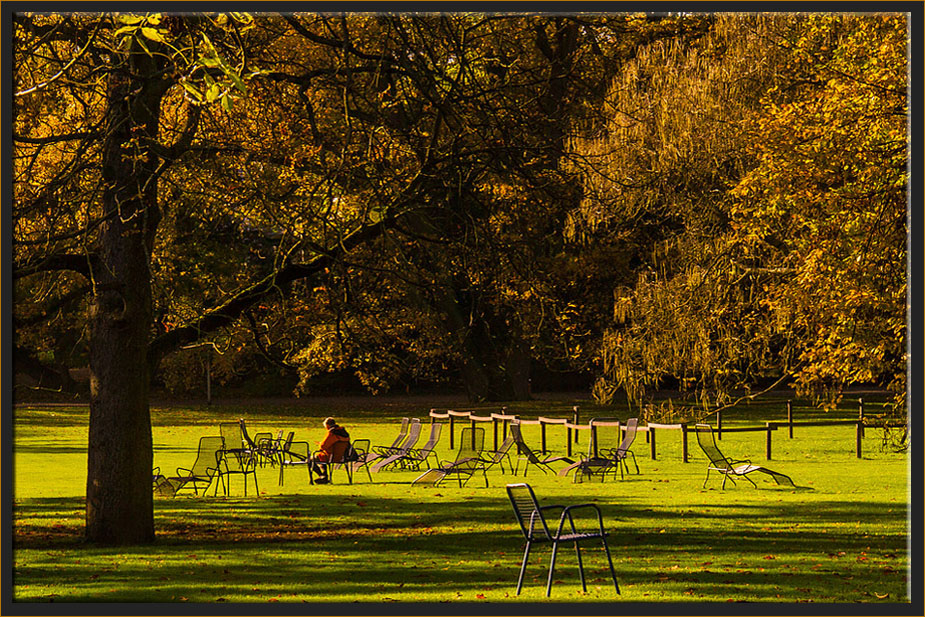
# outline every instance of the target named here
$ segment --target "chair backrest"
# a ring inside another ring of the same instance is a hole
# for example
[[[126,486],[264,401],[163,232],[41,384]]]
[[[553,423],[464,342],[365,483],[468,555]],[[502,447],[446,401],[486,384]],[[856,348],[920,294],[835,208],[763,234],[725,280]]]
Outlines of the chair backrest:
[[[723,455],[716,444],[712,428],[709,424],[696,424],[695,431],[700,448],[706,455],[713,466],[726,467],[729,463],[729,459]]]
[[[419,449],[428,453],[434,449],[441,435],[443,423],[438,422],[432,422],[430,434],[428,439],[424,446]]]
[[[345,461],[349,462],[364,461],[366,456],[369,451],[370,445],[370,439],[358,439],[350,442],[350,446],[345,456]]]
[[[331,451],[327,462],[337,463],[341,463],[349,460],[346,456],[350,447],[350,441],[345,440],[335,442],[331,447]]]
[[[459,448],[456,459],[458,461],[467,458],[479,458],[483,452],[485,435],[485,429],[481,427],[470,427],[464,427],[461,432]]]
[[[258,440],[254,439],[252,440],[248,433],[245,422],[245,421],[242,417],[239,421],[240,432],[244,445],[249,448],[254,449],[257,447]]]
[[[200,438],[196,459],[191,469],[192,476],[211,476],[210,469],[215,469],[218,457],[223,449],[223,438],[220,436],[205,436]]]
[[[224,439],[224,445],[225,449],[239,449],[243,447],[244,443],[241,426],[240,422],[224,422],[219,424],[219,430],[220,434]]]
[[[620,444],[619,434],[620,432],[620,419],[612,417],[594,417],[589,422],[590,430],[589,451],[588,453],[590,458],[608,457]]]
[[[408,433],[409,428],[410,418],[404,417],[401,421],[401,425],[400,430],[398,435],[389,448],[396,448],[400,447],[402,443],[405,439]]]
[[[406,438],[400,447],[400,449],[403,454],[407,454],[416,444],[419,439],[421,430],[421,421],[417,418],[413,418],[409,424]]]
[[[634,441],[638,426],[638,418],[629,418],[626,423],[625,428],[624,437],[618,449],[618,453],[625,454],[629,449]]]
[[[283,431],[280,430],[276,440],[278,445],[279,449],[284,450],[289,450],[293,443],[294,437],[294,431],[290,431],[287,436],[284,442],[280,443]]]
[[[525,442],[522,435],[521,428],[519,420],[512,420],[509,427],[510,429],[510,433],[518,447],[518,453],[523,456],[527,457],[529,462],[535,464],[540,464],[539,459],[535,453]]]
[[[298,463],[307,461],[310,457],[310,443],[303,441],[289,443],[286,449],[282,455],[282,460],[287,461],[294,461]]]
[[[505,455],[515,442],[513,432],[509,432],[507,436],[497,450],[493,452],[489,461],[493,463],[498,463]]]
[[[520,484],[510,484],[506,486],[507,493],[512,504],[514,512],[526,540],[550,539],[551,535],[533,490],[529,484],[522,483]]]

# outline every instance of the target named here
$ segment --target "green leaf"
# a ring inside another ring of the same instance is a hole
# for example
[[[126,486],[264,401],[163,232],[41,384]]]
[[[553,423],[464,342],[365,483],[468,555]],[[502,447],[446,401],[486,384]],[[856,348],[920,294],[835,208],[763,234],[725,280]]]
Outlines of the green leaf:
[[[243,94],[247,95],[247,88],[245,83],[240,76],[233,71],[226,71],[226,72],[234,84],[235,87]]]
[[[144,21],[144,17],[132,14],[120,14],[117,18],[118,22],[131,25],[136,25]]]
[[[160,32],[157,29],[148,27],[141,27],[141,32],[145,37],[151,40],[158,42],[164,42],[164,39]]]
[[[136,26],[130,25],[128,26],[124,26],[118,29],[114,32],[114,36],[118,37],[118,36],[127,34],[132,33],[139,28]]]
[[[186,91],[190,93],[196,100],[201,102],[203,99],[202,93],[192,84],[185,80],[181,80],[180,83]]]
[[[227,94],[221,98],[221,104],[222,108],[229,112],[232,111],[232,104],[231,97]]]
[[[221,92],[221,88],[219,84],[213,82],[213,84],[209,86],[208,90],[206,92],[206,101],[210,103],[214,102],[219,96]]]

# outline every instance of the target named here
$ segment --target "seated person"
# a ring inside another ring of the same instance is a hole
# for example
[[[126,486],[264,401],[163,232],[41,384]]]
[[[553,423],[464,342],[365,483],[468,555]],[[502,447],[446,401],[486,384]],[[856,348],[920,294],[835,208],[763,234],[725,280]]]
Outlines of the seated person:
[[[334,444],[341,441],[349,441],[349,436],[348,432],[337,424],[334,418],[329,417],[324,420],[324,426],[328,429],[328,433],[324,440],[319,443],[319,451],[316,453],[312,463],[312,471],[319,477],[313,482],[321,484],[328,483],[327,466],[325,463],[331,460]]]

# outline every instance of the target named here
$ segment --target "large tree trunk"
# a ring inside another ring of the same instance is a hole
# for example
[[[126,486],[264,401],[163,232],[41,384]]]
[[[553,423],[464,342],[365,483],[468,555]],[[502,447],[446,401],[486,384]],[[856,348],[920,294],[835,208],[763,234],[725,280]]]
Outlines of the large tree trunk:
[[[142,54],[132,54],[123,73],[114,69],[109,89],[109,114],[102,156],[104,189],[103,204],[111,215],[99,231],[99,265],[93,273],[94,291],[91,320],[90,357],[91,380],[86,517],[86,539],[103,544],[127,544],[151,542],[154,538],[153,499],[151,484],[153,453],[149,403],[148,345],[152,322],[152,291],[149,265],[154,236],[160,217],[157,201],[156,169],[158,160],[149,147],[157,135],[160,101],[168,85],[158,78],[151,58]]]

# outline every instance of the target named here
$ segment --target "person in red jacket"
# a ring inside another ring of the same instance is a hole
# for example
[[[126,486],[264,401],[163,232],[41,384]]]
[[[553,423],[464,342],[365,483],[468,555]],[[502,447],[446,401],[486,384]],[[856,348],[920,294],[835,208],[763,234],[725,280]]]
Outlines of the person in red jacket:
[[[314,482],[320,484],[328,483],[327,467],[324,463],[331,460],[331,456],[333,452],[334,444],[341,441],[345,441],[349,442],[349,434],[345,429],[339,426],[334,418],[329,417],[324,420],[324,425],[328,432],[324,440],[319,443],[319,450],[316,454],[313,464],[313,472],[319,476]]]

